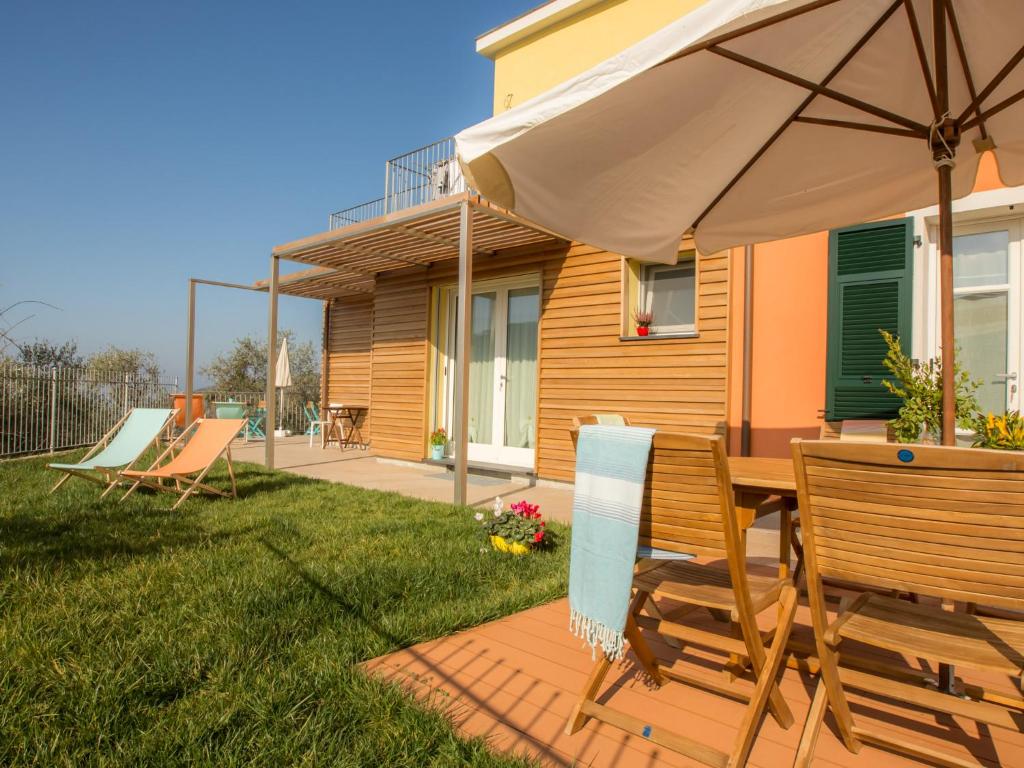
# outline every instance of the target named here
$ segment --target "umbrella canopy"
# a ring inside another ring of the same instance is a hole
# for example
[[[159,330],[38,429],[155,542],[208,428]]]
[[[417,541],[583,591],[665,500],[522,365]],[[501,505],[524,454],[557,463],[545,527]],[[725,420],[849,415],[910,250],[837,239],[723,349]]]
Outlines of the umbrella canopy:
[[[472,185],[489,198],[566,237],[639,259],[673,263],[683,234],[692,234],[701,252],[815,232],[940,203],[945,404],[952,405],[952,252],[951,199],[971,192],[981,151],[995,147],[1004,184],[1024,184],[1024,44],[1024,4],[1018,0],[713,0],[594,69],[456,136],[459,156]],[[944,441],[952,440],[954,408],[946,407]]]
[[[288,339],[286,335],[282,343],[275,368],[275,381],[277,387],[290,387],[293,383],[291,374],[289,354],[288,353]]]

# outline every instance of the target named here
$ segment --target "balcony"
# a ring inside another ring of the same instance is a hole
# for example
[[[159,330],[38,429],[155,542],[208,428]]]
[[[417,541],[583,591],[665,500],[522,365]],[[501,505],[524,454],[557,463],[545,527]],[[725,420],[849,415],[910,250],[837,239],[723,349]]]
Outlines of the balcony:
[[[454,137],[449,137],[386,161],[384,196],[329,214],[329,229],[333,230],[443,198],[465,191],[467,187],[456,158]]]

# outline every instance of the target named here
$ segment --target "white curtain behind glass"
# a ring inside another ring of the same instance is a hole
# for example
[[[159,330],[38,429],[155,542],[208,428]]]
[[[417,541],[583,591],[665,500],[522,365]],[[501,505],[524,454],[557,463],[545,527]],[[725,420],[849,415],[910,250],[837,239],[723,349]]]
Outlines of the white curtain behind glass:
[[[473,295],[471,349],[469,387],[469,401],[468,436],[469,442],[486,444],[492,442],[494,383],[494,355],[495,351],[494,322],[496,295],[492,292]]]
[[[505,412],[505,446],[531,449],[535,443],[536,390],[537,386],[537,345],[539,306],[538,288],[510,289],[508,296],[508,322],[506,360]]]

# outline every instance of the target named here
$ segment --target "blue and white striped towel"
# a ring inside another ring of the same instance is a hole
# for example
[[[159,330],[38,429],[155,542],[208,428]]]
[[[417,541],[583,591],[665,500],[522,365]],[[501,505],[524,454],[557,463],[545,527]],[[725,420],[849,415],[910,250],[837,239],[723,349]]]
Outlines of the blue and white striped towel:
[[[655,430],[646,428],[591,425],[580,427],[577,448],[569,590],[570,612],[570,631],[582,638],[594,649],[600,643],[605,654],[612,660],[620,658],[624,651],[624,632],[636,559],[639,525],[648,458]]]

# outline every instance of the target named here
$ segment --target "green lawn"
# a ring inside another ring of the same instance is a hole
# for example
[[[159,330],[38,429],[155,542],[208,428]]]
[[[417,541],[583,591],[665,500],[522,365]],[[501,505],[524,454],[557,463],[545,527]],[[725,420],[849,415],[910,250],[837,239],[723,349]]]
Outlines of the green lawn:
[[[240,500],[193,498],[175,513],[167,512],[173,497],[137,493],[124,504],[98,500],[98,487],[73,479],[52,497],[46,494],[56,475],[35,459],[0,464],[0,765],[302,765],[375,766],[508,766],[522,763],[492,754],[481,742],[460,740],[444,717],[421,707],[396,688],[367,678],[353,665],[396,649],[494,619],[565,594],[569,540],[565,529],[554,526],[564,545],[520,559],[484,551],[471,511],[238,465]],[[227,474],[221,466],[212,481],[223,484]]]

